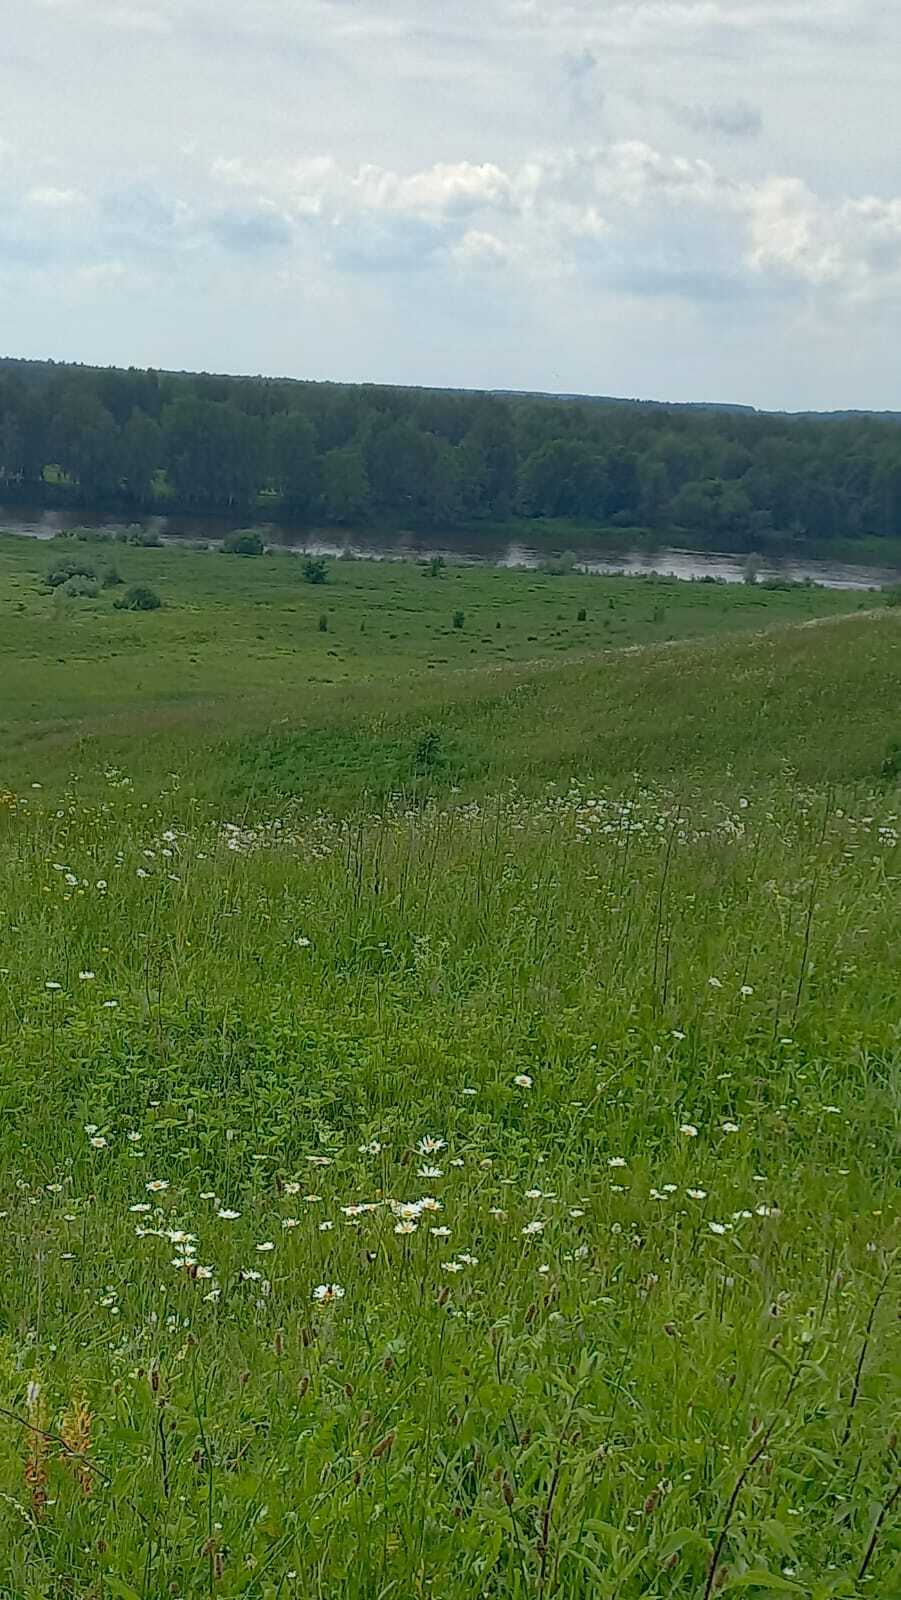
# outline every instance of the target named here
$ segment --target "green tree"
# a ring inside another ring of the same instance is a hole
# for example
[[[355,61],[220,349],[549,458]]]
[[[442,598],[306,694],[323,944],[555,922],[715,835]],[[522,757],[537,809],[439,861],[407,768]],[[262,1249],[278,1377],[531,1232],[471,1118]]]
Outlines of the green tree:
[[[124,485],[128,498],[139,506],[150,500],[155,475],[163,460],[163,444],[161,431],[156,421],[141,410],[134,409],[123,430],[122,438],[121,461]]]
[[[318,506],[321,490],[321,466],[318,454],[315,431],[309,420],[300,413],[293,412],[274,416],[269,427],[270,459],[273,485],[282,496],[287,507],[293,515],[302,518],[310,516]]]
[[[322,503],[324,516],[328,522],[343,525],[350,525],[364,520],[371,510],[371,493],[365,459],[357,448],[350,446],[331,449],[322,459]]]

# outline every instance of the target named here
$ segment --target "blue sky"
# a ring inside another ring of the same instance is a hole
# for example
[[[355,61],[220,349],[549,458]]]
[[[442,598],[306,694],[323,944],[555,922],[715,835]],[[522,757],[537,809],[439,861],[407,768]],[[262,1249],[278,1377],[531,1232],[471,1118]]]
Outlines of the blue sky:
[[[774,407],[901,407],[896,336],[901,298],[901,8],[884,0],[374,0],[28,0],[5,18],[0,70],[0,352],[63,359],[391,382],[596,392],[674,399],[730,399]]]

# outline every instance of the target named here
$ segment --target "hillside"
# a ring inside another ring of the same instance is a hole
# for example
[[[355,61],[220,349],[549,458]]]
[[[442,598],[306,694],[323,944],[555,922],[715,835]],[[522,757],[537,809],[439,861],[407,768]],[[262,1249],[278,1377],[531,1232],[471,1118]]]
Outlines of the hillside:
[[[388,1597],[711,1600],[713,1594],[859,1600],[897,1593],[901,1567],[896,1518],[898,1009],[900,609],[885,595],[342,561],[306,572],[302,560],[63,539],[50,545],[0,540],[0,904],[0,1208],[7,1247],[0,1266],[0,1531],[5,1591],[18,1597]],[[163,600],[155,610],[115,604],[135,591]],[[50,587],[60,560],[82,570]]]

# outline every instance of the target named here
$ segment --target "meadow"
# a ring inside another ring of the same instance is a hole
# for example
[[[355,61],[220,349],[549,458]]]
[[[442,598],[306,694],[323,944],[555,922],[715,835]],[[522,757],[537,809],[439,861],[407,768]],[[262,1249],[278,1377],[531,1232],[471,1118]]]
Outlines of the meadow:
[[[327,586],[303,585],[287,557],[245,561],[184,551],[116,550],[125,578],[155,584],[167,602],[159,613],[116,613],[109,599],[56,601],[40,587],[48,551],[2,544],[4,698],[0,742],[0,1204],[4,1234],[0,1311],[0,1596],[37,1600],[227,1596],[664,1600],[734,1594],[887,1600],[900,1592],[897,1310],[901,614],[874,595],[678,584],[334,563]]]

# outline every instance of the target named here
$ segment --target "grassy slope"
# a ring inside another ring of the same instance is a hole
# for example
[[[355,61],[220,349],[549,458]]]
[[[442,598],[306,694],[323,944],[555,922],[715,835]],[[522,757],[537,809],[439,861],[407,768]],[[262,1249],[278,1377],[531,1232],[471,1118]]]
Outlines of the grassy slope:
[[[22,745],[48,787],[0,809],[0,1199],[8,1247],[0,1262],[0,1405],[34,1426],[76,1432],[73,1398],[84,1393],[98,1478],[88,1499],[73,1461],[35,1450],[28,1426],[0,1422],[0,1533],[10,1594],[34,1596],[302,1596],[698,1600],[706,1592],[880,1600],[899,1591],[901,1552],[891,1516],[870,1536],[894,1483],[898,1018],[895,951],[901,872],[897,792],[878,777],[900,703],[898,613],[544,665],[398,676],[393,657],[360,688],[325,686],[300,713],[270,664],[270,697],[289,723],[264,734],[263,698],[238,699],[235,731],[193,718],[145,744],[139,736],[172,699],[131,685],[117,734],[79,750],[63,717],[60,746]],[[283,803],[291,789],[350,808],[390,785],[447,787],[459,775],[466,791],[449,803],[331,822]],[[409,1234],[386,1203],[436,1197]],[[127,771],[90,787],[90,764],[115,749]],[[430,582],[392,570],[375,578],[418,596]],[[246,830],[223,836],[215,820],[227,798]],[[238,682],[241,660],[213,638],[221,671]],[[312,1289],[335,1281],[345,1296],[320,1308]],[[182,1232],[211,1278],[183,1265]],[[36,694],[55,667],[41,655]],[[276,800],[284,825],[263,825]],[[420,1154],[424,1134],[447,1144]]]
[[[187,551],[76,546],[99,565],[113,558],[127,582],[146,582],[159,589],[167,602],[164,611],[140,616],[113,610],[113,590],[96,601],[70,601],[47,593],[41,581],[56,551],[19,539],[0,540],[0,653],[4,686],[0,730],[1,775],[10,785],[69,769],[77,739],[89,738],[91,762],[120,758],[136,736],[166,733],[153,758],[181,765],[198,741],[225,727],[230,735],[282,727],[329,731],[318,743],[329,748],[321,783],[331,784],[343,759],[330,730],[352,724],[359,767],[360,728],[386,717],[388,745],[401,741],[400,755],[380,762],[377,750],[363,758],[363,780],[406,783],[416,775],[407,753],[408,731],[443,705],[463,704],[470,746],[474,738],[473,699],[482,700],[488,746],[448,757],[462,778],[484,772],[496,745],[492,705],[506,715],[507,695],[520,676],[503,669],[535,661],[594,657],[598,652],[831,616],[871,606],[878,597],[817,589],[764,590],[645,579],[561,578],[483,568],[453,568],[435,580],[408,564],[334,563],[328,586],[303,584],[296,557],[247,560]],[[640,667],[634,682],[651,672],[650,694],[662,694],[654,674],[680,676],[679,658]],[[602,685],[591,665],[572,688],[595,708]],[[317,780],[317,763],[304,762],[304,776]],[[457,609],[465,614],[463,629],[451,626]]]

